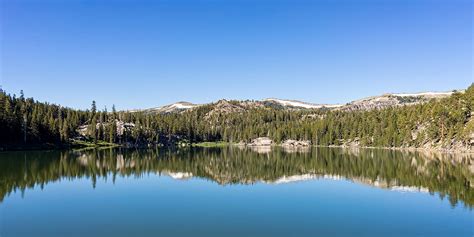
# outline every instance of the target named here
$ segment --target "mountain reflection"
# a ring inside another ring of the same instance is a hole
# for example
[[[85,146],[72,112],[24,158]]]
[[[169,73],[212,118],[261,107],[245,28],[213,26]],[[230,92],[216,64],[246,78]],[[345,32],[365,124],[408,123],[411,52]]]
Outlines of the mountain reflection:
[[[11,192],[19,190],[23,192],[29,188],[40,187],[61,179],[72,179],[86,177],[91,180],[93,188],[98,178],[112,178],[129,176],[138,177],[150,173],[169,176],[175,179],[185,180],[195,177],[211,180],[221,185],[238,184],[253,184],[259,182],[271,184],[281,184],[316,179],[350,180],[355,182],[396,191],[438,193],[441,198],[448,198],[453,206],[460,202],[471,209],[474,204],[474,161],[471,155],[460,155],[412,152],[375,149],[316,148],[290,151],[278,148],[268,150],[264,152],[234,147],[225,148],[172,150],[122,150],[118,149],[86,151],[43,152],[45,151],[0,153],[0,202]]]

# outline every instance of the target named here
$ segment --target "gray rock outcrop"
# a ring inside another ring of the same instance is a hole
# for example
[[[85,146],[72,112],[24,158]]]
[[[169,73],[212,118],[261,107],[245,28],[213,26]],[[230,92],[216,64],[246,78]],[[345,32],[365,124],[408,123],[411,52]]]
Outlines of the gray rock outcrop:
[[[246,145],[251,146],[269,146],[273,145],[273,141],[270,138],[266,137],[259,137],[254,139],[248,144]]]
[[[284,147],[307,147],[311,146],[311,141],[307,140],[297,140],[287,139],[289,140],[285,140],[281,145]]]

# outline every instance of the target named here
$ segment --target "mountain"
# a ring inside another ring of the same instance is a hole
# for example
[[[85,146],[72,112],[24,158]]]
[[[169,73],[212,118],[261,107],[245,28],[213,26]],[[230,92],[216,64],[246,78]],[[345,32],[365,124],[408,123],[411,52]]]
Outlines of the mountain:
[[[262,100],[248,100],[242,101],[230,100],[230,101],[223,99],[213,103],[203,104],[195,104],[188,102],[176,102],[176,103],[159,107],[141,110],[128,111],[131,112],[138,112],[166,114],[167,113],[177,113],[202,106],[209,105],[213,107],[213,113],[224,112],[222,113],[242,112],[254,108],[268,107],[280,109],[297,110],[317,110],[321,109],[349,111],[362,110],[382,109],[389,107],[408,105],[413,105],[421,103],[425,103],[433,99],[439,99],[448,97],[454,93],[452,92],[424,92],[420,93],[390,93],[379,96],[374,96],[352,101],[346,104],[319,104],[300,101],[274,98],[270,98]]]
[[[269,98],[262,101],[267,105],[276,105],[280,106],[284,108],[307,109],[312,109],[331,108],[337,108],[342,106],[343,105],[335,104],[316,104],[304,102],[296,100],[286,100],[273,98]]]
[[[190,109],[200,106],[201,105],[191,103],[189,102],[182,101],[167,105],[166,105],[159,107],[142,110],[129,111],[132,112],[138,112],[138,111],[142,112],[151,113],[160,113],[162,114],[166,113],[170,113],[181,112]]]
[[[452,92],[422,92],[424,93],[398,94],[386,94],[379,96],[368,97],[358,100],[353,101],[345,105],[338,108],[339,109],[347,111],[362,110],[381,109],[389,107],[408,105],[413,105],[421,103],[425,103],[433,99],[440,99],[448,97],[454,93]]]

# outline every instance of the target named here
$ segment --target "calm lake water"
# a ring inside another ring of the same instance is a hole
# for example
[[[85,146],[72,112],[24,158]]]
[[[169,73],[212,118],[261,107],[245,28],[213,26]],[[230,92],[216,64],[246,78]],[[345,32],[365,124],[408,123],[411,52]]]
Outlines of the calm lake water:
[[[474,218],[472,208],[474,204],[474,160],[468,155],[447,155],[381,150],[356,150],[333,148],[313,148],[309,150],[284,150],[279,148],[258,150],[229,148],[171,150],[126,150],[13,152],[0,153],[0,237],[19,236],[185,236],[382,236],[474,236]]]

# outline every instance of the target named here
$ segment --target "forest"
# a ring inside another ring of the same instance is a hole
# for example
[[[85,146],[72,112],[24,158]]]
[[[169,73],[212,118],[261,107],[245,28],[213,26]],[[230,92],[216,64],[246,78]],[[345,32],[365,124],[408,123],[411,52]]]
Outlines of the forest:
[[[138,147],[160,145],[172,145],[178,142],[193,143],[223,141],[231,143],[248,142],[252,139],[264,136],[270,137],[274,142],[279,143],[287,139],[308,140],[314,145],[326,146],[351,144],[360,146],[381,147],[411,147],[436,146],[448,148],[458,146],[471,147],[474,131],[474,120],[470,119],[474,111],[474,84],[462,92],[453,93],[450,97],[416,105],[393,107],[382,109],[351,111],[345,111],[322,109],[314,110],[292,110],[268,107],[257,107],[238,112],[222,113],[214,111],[214,103],[178,113],[159,114],[146,112],[117,111],[113,105],[111,111],[97,109],[95,100],[89,110],[78,110],[44,102],[39,102],[32,98],[26,98],[22,91],[18,97],[0,90],[0,148],[7,149],[32,146],[53,148],[70,146],[76,139],[96,143],[103,141],[120,145]],[[79,127],[86,127],[85,133],[80,134]],[[120,128],[124,124],[131,125]]]

